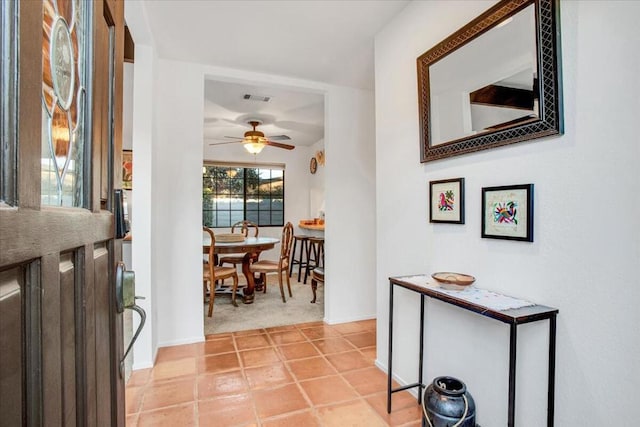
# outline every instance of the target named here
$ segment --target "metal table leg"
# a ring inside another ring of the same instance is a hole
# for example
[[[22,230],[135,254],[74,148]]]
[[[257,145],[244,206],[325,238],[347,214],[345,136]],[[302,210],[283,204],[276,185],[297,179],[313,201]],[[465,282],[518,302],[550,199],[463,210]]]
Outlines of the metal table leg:
[[[425,299],[425,295],[421,293],[420,316],[420,320],[419,355],[419,363],[418,380],[420,385],[418,388],[418,404],[420,405],[422,402],[422,390],[424,386],[423,377],[423,358],[424,336],[424,315]]]
[[[549,348],[548,384],[548,402],[547,427],[554,427],[554,407],[555,385],[555,365],[556,343],[556,314],[552,314],[554,315],[549,319],[550,323]]]
[[[392,393],[391,389],[392,383],[392,364],[393,330],[393,301],[394,287],[393,283],[390,283],[389,306],[389,313],[388,332],[389,336],[388,341],[388,379],[387,386],[388,384],[387,393],[387,413],[391,413],[391,399]]]
[[[510,326],[510,342],[509,365],[509,385],[508,408],[508,427],[515,427],[515,404],[516,382],[516,358],[517,336],[517,325],[512,323]]]

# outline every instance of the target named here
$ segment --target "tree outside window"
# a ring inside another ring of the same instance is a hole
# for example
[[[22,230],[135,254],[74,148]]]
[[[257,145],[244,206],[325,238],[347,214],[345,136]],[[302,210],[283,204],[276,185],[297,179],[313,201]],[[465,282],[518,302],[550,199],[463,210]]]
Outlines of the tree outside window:
[[[203,221],[204,225],[212,228],[229,227],[238,221],[247,220],[262,226],[284,226],[284,170],[279,168],[259,167],[233,167],[227,166],[205,165],[203,169]]]

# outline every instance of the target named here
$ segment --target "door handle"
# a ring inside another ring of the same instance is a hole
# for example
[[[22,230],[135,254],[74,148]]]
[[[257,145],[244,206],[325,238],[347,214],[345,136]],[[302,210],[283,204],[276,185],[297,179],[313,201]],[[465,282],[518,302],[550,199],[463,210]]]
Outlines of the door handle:
[[[135,296],[135,273],[132,271],[127,271],[124,262],[118,262],[116,268],[116,309],[118,313],[123,313],[126,308],[137,312],[140,316],[140,323],[129,344],[119,364],[120,374],[121,378],[124,378],[124,363],[127,356],[131,350],[141,331],[146,321],[146,311],[134,302],[138,299],[146,299],[143,297]]]

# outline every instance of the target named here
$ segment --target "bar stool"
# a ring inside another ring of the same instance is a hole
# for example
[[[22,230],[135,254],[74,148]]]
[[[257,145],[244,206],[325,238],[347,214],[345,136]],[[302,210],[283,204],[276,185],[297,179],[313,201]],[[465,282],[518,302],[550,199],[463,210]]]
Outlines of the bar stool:
[[[324,267],[324,237],[309,237],[308,242],[307,264],[306,266],[304,279],[303,283],[306,284],[307,279],[313,269],[317,267]]]
[[[308,263],[308,256],[309,252],[308,243],[310,236],[306,235],[293,235],[293,245],[291,253],[291,258],[289,270],[289,277],[293,276],[292,275],[294,265],[297,264],[298,266],[298,277],[297,281],[299,282],[300,280],[302,268],[304,267],[306,272],[306,267]],[[298,240],[302,243],[299,252],[297,260],[296,257],[296,249]]]

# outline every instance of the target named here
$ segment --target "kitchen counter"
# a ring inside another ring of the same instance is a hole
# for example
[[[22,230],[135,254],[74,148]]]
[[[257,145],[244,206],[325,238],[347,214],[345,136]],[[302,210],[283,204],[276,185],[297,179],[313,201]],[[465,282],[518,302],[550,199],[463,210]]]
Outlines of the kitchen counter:
[[[299,224],[298,227],[302,229],[314,230],[323,231],[325,230],[325,224],[308,224],[310,225],[303,224]]]

